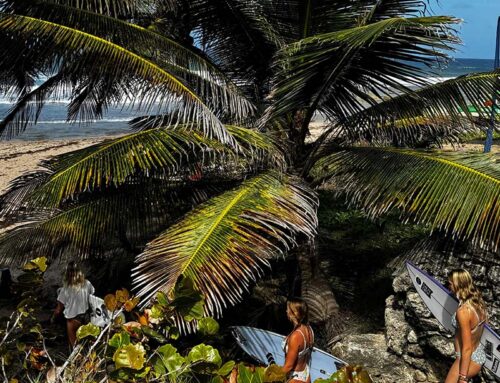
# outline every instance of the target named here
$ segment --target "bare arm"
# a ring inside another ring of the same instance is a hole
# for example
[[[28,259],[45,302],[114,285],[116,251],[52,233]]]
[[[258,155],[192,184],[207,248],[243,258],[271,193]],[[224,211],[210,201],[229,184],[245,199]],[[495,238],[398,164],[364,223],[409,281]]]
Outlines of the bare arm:
[[[288,339],[288,350],[285,359],[285,363],[283,367],[283,371],[287,374],[294,369],[295,365],[297,364],[298,358],[299,349],[302,338],[298,332],[293,332]]]
[[[61,315],[64,309],[64,305],[59,301],[57,301],[57,303],[56,308],[55,308],[53,313],[53,317],[57,317],[57,316]]]
[[[459,325],[461,337],[461,357],[460,359],[459,374],[467,376],[471,359],[472,351],[472,336],[470,324],[470,311],[464,306],[457,311],[457,318]]]

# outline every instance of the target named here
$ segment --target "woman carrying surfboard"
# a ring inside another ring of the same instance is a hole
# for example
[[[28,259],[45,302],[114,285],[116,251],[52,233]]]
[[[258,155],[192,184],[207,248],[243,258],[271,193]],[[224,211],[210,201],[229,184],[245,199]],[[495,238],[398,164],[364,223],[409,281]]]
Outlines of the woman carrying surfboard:
[[[94,287],[85,277],[82,271],[74,261],[68,263],[63,279],[63,287],[58,290],[57,302],[57,306],[51,318],[51,322],[62,313],[66,319],[68,340],[71,347],[74,347],[76,340],[76,334],[79,327],[84,324],[88,323],[90,319],[87,314],[89,313],[89,295],[94,293]]]
[[[286,337],[283,343],[283,349],[285,353],[285,362],[283,369],[287,376],[289,382],[296,383],[311,383],[310,368],[311,354],[313,349],[314,335],[312,328],[308,324],[308,308],[306,302],[299,298],[292,298],[287,301],[287,317],[292,323],[294,327],[293,331]]]
[[[484,325],[487,319],[486,308],[481,293],[474,284],[471,276],[465,269],[457,269],[452,271],[448,275],[448,280],[451,290],[457,297],[459,301],[459,306],[452,318],[452,325],[456,328],[455,337],[455,343],[456,359],[448,373],[445,383],[464,383],[479,373],[483,364],[486,362],[486,354],[484,348],[480,342]]]

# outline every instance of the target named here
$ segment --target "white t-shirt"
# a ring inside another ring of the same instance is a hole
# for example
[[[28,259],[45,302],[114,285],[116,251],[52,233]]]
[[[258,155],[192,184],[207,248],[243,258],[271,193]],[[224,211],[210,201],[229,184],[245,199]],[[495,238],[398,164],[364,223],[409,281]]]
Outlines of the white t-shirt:
[[[95,292],[93,285],[87,280],[85,280],[82,286],[76,287],[63,287],[58,290],[58,295],[57,300],[64,305],[64,309],[63,313],[66,319],[71,319],[75,317],[80,314],[84,314],[89,307],[89,301],[88,297]]]

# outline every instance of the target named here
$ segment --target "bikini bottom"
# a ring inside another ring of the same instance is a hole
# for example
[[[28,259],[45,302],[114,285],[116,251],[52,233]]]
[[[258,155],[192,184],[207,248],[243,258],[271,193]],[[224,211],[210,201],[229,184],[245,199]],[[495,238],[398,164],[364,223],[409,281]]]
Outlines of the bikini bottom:
[[[310,373],[309,371],[309,367],[307,364],[304,369],[305,370],[299,371],[291,371],[291,373],[289,375],[289,380],[296,380],[301,381],[306,383],[309,378]]]
[[[472,361],[482,366],[486,361],[486,354],[484,348],[481,344],[479,344],[472,354],[471,357],[471,361]],[[459,352],[455,352],[456,358],[460,358],[461,357],[461,353]]]

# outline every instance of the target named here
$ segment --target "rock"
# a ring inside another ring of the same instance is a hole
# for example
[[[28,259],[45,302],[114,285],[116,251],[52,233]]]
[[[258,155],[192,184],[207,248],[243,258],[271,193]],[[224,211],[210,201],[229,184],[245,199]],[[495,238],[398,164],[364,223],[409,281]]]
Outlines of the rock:
[[[403,293],[405,293],[413,286],[410,278],[408,274],[409,273],[402,273],[394,278],[392,286],[393,286],[393,290],[397,293],[405,292]]]
[[[335,355],[343,359],[347,360],[352,364],[358,364],[364,367],[368,371],[374,382],[381,383],[408,383],[413,382],[413,370],[408,366],[399,358],[388,352],[384,334],[360,334],[346,336],[342,341],[338,343],[332,348],[331,352]]]
[[[385,319],[387,347],[392,351],[398,355],[402,355],[405,350],[407,342],[407,336],[410,330],[410,327],[405,319],[404,311],[402,310],[394,309],[395,305],[395,296],[391,296],[386,299]]]
[[[417,370],[415,370],[414,375],[415,381],[420,382],[428,382],[428,379],[426,374],[421,371]]]
[[[418,341],[418,337],[414,330],[412,329],[410,329],[409,333],[408,331],[407,339],[409,343],[416,344]]]
[[[450,358],[454,356],[454,350],[453,341],[442,336],[438,335],[436,336],[432,336],[427,339],[427,343],[436,353],[441,354],[445,358]]]
[[[431,318],[432,316],[431,312],[429,311],[418,294],[417,292],[409,292],[407,295],[407,304],[406,306],[411,309],[416,316],[420,318]]]

